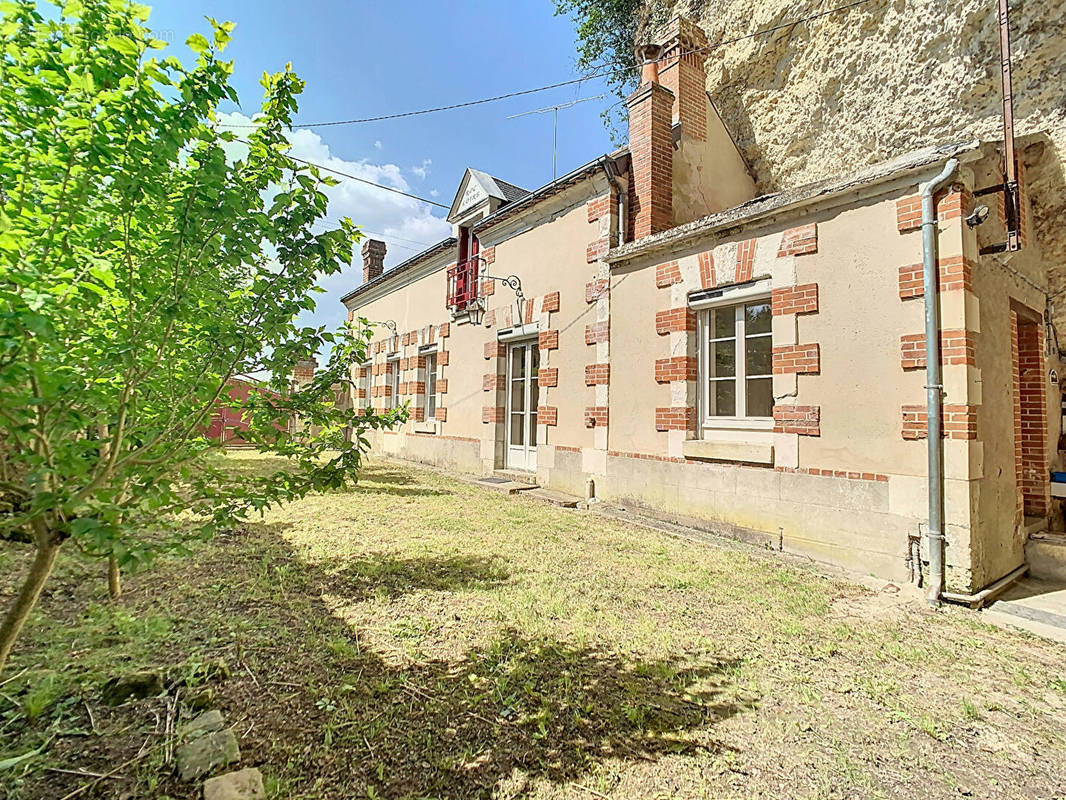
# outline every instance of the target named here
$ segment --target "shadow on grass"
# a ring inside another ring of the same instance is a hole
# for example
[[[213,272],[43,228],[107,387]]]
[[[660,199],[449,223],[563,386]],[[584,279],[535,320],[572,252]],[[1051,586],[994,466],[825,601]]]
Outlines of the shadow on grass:
[[[350,490],[352,494],[381,494],[402,497],[417,497],[450,496],[453,492],[446,490],[425,487],[389,486],[377,486],[360,482]]]
[[[653,761],[668,754],[716,753],[728,748],[709,735],[709,726],[752,707],[752,702],[738,700],[729,679],[735,662],[684,664],[672,660],[646,661],[624,658],[546,638],[528,638],[514,630],[505,630],[487,646],[470,651],[459,662],[438,661],[396,670],[370,655],[358,664],[364,681],[339,715],[353,757],[344,764],[381,797],[489,798],[524,795],[539,778],[560,786],[585,778],[596,765],[610,759]],[[367,747],[373,748],[378,769],[367,769]],[[361,753],[358,741],[367,739]]]
[[[216,686],[215,704],[239,729],[242,764],[257,765],[278,785],[278,797],[509,798],[536,793],[536,782],[590,784],[598,773],[614,780],[627,765],[675,755],[708,756],[729,749],[714,736],[714,725],[755,705],[734,683],[738,662],[678,657],[655,660],[611,652],[506,626],[480,633],[487,621],[459,620],[463,604],[426,592],[484,592],[484,602],[493,602],[492,590],[513,580],[505,560],[473,554],[364,554],[326,563],[310,563],[286,540],[283,524],[259,523],[218,538],[186,561],[177,561],[144,578],[152,591],[131,589],[118,613],[134,618],[167,609],[168,625],[163,633],[139,632],[142,641],[79,629],[80,644],[97,648],[100,667],[90,672],[70,658],[55,667],[77,671],[80,685],[95,686],[115,674],[190,660],[224,659],[232,668],[232,677]],[[147,737],[161,737],[165,706],[159,697],[112,709],[102,706],[93,692],[68,705],[65,728],[99,731],[99,735],[56,738],[39,764],[100,773],[135,756]],[[155,755],[107,787],[129,798],[198,796],[198,787],[179,783]],[[68,773],[42,771],[35,766],[16,796],[36,800],[61,797],[86,781]],[[344,607],[385,594],[397,619],[343,618],[323,596],[340,596]],[[426,649],[402,653],[404,628],[391,623],[406,619],[438,626]],[[70,574],[71,618],[50,620],[44,624],[79,626],[85,600],[84,575]],[[446,645],[448,629],[459,640],[486,643],[453,651]],[[43,654],[29,648],[19,653],[19,664],[30,666]],[[20,732],[45,734],[45,717]]]
[[[394,598],[418,591],[456,591],[470,589],[488,589],[508,581],[509,572],[500,558],[462,555],[401,558],[384,554],[348,560],[337,568],[323,571],[317,589],[319,593],[328,592],[356,601],[369,596],[386,596]]]

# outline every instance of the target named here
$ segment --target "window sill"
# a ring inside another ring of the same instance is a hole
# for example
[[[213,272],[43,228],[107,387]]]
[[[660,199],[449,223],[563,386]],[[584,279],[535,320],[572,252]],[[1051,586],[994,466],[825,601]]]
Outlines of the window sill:
[[[714,441],[701,439],[699,440],[686,440],[683,444],[683,454],[685,458],[738,462],[760,464],[773,464],[773,445],[769,443],[742,441]]]
[[[414,422],[414,433],[436,434],[437,430],[437,424],[435,420],[432,421]]]

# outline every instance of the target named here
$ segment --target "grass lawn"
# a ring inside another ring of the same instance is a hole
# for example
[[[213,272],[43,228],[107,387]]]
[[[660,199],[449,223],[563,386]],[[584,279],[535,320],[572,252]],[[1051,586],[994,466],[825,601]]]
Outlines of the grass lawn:
[[[274,798],[730,798],[734,797],[1061,798],[1066,790],[1066,647],[985,626],[973,612],[953,608],[936,612],[818,574],[753,550],[697,544],[594,514],[563,510],[521,497],[509,498],[431,471],[379,462],[369,465],[357,489],[307,498],[199,547],[192,558],[165,558],[144,573],[126,577],[126,594],[114,605],[106,599],[106,565],[65,555],[0,684],[0,797],[57,800],[89,780],[60,770],[102,773],[135,760],[77,797],[198,798],[200,785],[180,784],[166,763],[175,692],[186,698],[206,686],[240,739],[243,766],[260,766]],[[100,687],[111,676],[150,667],[168,668],[186,679],[186,687],[110,709],[100,701]],[[9,545],[0,550],[0,601],[9,602],[27,550]],[[205,680],[203,664],[224,659],[229,678]],[[230,456],[242,469],[264,466],[252,456]],[[4,760],[40,748],[40,753],[5,768]]]

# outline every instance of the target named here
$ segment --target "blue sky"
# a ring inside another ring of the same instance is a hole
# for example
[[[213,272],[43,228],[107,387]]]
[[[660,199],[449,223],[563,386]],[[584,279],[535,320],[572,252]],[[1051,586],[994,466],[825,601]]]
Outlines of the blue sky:
[[[257,82],[264,71],[278,71],[287,61],[307,83],[292,138],[295,155],[450,204],[465,166],[473,166],[531,190],[552,178],[552,115],[548,113],[507,120],[508,115],[608,92],[602,79],[461,110],[368,124],[302,129],[298,123],[373,116],[449,104],[577,78],[573,22],[555,15],[552,0],[517,0],[513,2],[410,0],[400,3],[329,0],[167,0],[154,3],[149,25],[184,60],[192,57],[183,42],[194,32],[209,33],[205,15],[238,24],[224,57],[235,60],[233,82],[242,102],[227,119],[239,121],[256,110],[263,91]],[[348,216],[389,243],[388,267],[448,234],[444,211],[346,180],[331,193],[331,216]],[[613,148],[599,114],[618,99],[609,95],[559,112],[558,169],[560,175]],[[337,325],[344,315],[338,298],[361,282],[361,265],[325,281],[314,321]]]

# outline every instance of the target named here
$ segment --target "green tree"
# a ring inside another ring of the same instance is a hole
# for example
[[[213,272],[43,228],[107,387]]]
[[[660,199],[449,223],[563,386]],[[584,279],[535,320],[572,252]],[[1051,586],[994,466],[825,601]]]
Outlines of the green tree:
[[[146,27],[148,9],[120,0],[68,0],[45,16],[31,0],[0,5],[0,540],[27,539],[34,548],[20,591],[0,625],[0,670],[65,543],[90,556],[113,559],[113,567],[143,563],[162,548],[178,548],[259,510],[313,491],[338,487],[357,473],[368,429],[386,427],[405,417],[406,410],[362,415],[333,403],[333,385],[348,382],[351,365],[364,357],[370,333],[365,323],[335,331],[297,325],[297,315],[313,308],[317,279],[349,265],[360,232],[347,218],[331,229],[324,224],[329,178],[288,158],[286,135],[303,84],[289,69],[262,78],[265,93],[257,126],[242,143],[215,124],[218,103],[237,98],[228,82],[233,64],[219,59],[234,26],[210,20],[212,40],[196,33],[186,43],[196,56],[192,66],[154,52],[163,48]],[[271,475],[235,474],[213,456],[220,444],[205,437],[206,425],[220,402],[239,406],[251,426],[247,436],[261,451],[287,457],[292,467]],[[329,361],[307,386],[293,387],[291,377],[296,360],[329,348]],[[228,380],[247,372],[263,375],[265,390],[238,404],[227,396]],[[292,436],[289,423],[297,417],[311,433]]]
[[[603,75],[608,85],[621,100],[627,97],[635,88],[639,70],[635,50],[637,44],[667,18],[669,5],[663,0],[555,0],[555,15],[569,15],[575,24],[577,39],[577,68],[588,74]],[[615,143],[625,142],[623,121],[626,115],[624,107],[617,103],[604,111],[602,117]]]

